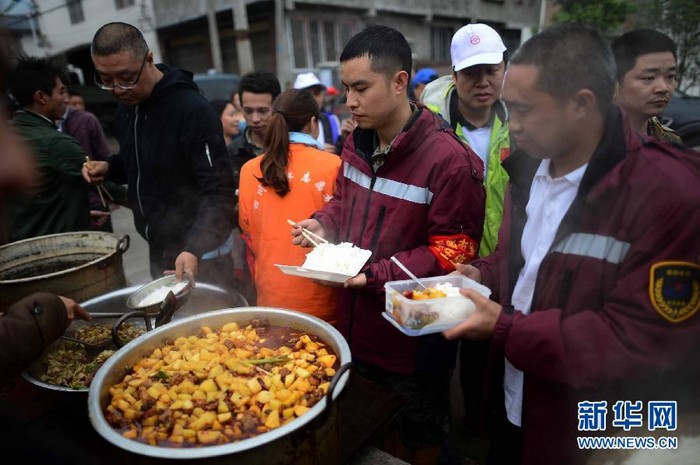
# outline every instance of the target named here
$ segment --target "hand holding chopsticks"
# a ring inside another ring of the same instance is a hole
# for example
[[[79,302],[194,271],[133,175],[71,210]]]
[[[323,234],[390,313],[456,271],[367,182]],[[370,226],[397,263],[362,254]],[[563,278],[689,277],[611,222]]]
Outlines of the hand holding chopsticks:
[[[114,203],[114,198],[102,184],[95,184],[95,188],[96,187],[102,203],[103,207],[107,208],[107,202],[105,201],[104,194]],[[92,162],[89,156],[86,155],[85,159],[86,159],[84,165],[89,171],[92,167]]]
[[[315,246],[317,246],[321,243],[327,243],[328,241],[324,238],[316,234],[297,223],[289,219],[287,221],[291,226],[300,228],[302,236]]]

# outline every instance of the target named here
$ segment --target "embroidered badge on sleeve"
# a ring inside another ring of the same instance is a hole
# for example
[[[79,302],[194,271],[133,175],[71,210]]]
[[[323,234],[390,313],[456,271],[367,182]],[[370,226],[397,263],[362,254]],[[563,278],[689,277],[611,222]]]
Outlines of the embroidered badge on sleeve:
[[[437,258],[442,268],[448,272],[455,271],[455,263],[467,263],[476,257],[478,249],[478,243],[468,236],[464,234],[458,234],[447,236],[443,235],[429,236],[429,249]]]
[[[651,302],[655,310],[664,318],[673,323],[679,323],[693,316],[700,308],[700,265],[691,262],[673,261],[655,263],[650,269],[649,292]]]

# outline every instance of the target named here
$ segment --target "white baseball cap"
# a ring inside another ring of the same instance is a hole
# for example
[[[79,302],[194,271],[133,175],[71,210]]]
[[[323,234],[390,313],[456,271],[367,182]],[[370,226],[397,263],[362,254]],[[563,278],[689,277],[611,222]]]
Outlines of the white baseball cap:
[[[295,89],[307,89],[311,87],[320,86],[324,88],[326,87],[313,72],[311,72],[298,74],[296,78],[293,87]]]
[[[452,63],[454,71],[458,71],[472,66],[484,64],[497,64],[503,62],[503,52],[507,50],[500,36],[495,30],[486,24],[477,23],[463,26],[455,34],[452,39],[451,46],[451,53]]]

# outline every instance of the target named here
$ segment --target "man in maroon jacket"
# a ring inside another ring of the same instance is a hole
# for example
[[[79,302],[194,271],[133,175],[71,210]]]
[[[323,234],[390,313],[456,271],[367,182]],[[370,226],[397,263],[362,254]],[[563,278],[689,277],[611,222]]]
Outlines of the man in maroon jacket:
[[[447,338],[491,339],[492,355],[505,364],[503,381],[491,387],[493,393],[501,389],[500,426],[494,435],[488,464],[585,464],[587,453],[581,438],[617,435],[621,427],[629,435],[647,437],[659,427],[656,406],[672,404],[660,425],[665,436],[681,436],[688,433],[675,426],[696,408],[700,373],[696,359],[700,342],[700,155],[636,133],[612,101],[616,70],[610,47],[598,31],[579,25],[560,25],[550,28],[528,40],[512,57],[502,93],[510,114],[510,130],[518,149],[504,164],[511,178],[497,252],[458,270],[491,288],[498,304],[466,289],[461,292],[475,302],[478,310],[466,321],[444,333]]]
[[[372,251],[368,264],[358,275],[346,281],[337,296],[338,328],[349,342],[356,372],[398,392],[405,402],[397,417],[399,442],[407,450],[391,449],[392,453],[413,464],[434,464],[441,445],[447,439],[449,383],[457,346],[436,334],[419,337],[407,337],[382,318],[385,282],[409,278],[390,258],[395,257],[418,277],[439,276],[454,270],[454,263],[466,263],[476,256],[483,229],[484,211],[483,164],[476,154],[462,143],[444,121],[425,108],[409,102],[407,91],[412,63],[410,47],[401,32],[384,26],[372,26],[354,36],[345,47],[340,57],[342,80],[347,98],[347,106],[358,126],[345,142],[341,156],[343,164],[337,178],[334,198],[310,220],[300,221],[301,225],[335,242],[347,242]],[[302,243],[301,231],[297,228],[295,242]]]

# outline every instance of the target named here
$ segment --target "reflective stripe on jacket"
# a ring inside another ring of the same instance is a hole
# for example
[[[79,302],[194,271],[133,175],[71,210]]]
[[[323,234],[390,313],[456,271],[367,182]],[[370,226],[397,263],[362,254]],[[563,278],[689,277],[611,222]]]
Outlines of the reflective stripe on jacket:
[[[469,150],[440,119],[421,106],[411,123],[395,138],[385,162],[375,173],[369,160],[373,150],[374,131],[357,128],[346,141],[341,156],[342,164],[336,183],[334,198],[314,216],[323,226],[328,237],[336,242],[345,241],[372,251],[367,269],[367,286],[362,289],[340,289],[338,295],[338,328],[349,342],[354,357],[392,372],[406,374],[427,373],[440,370],[454,362],[457,345],[437,334],[417,338],[404,335],[381,317],[385,304],[384,284],[389,281],[407,279],[406,275],[390,260],[393,255],[418,277],[445,275],[446,271],[430,247],[430,241],[437,237],[463,235],[474,241],[474,256],[481,237],[484,213],[483,164],[473,151]]]
[[[700,160],[694,151],[637,134],[621,116],[619,110],[613,108],[606,122],[606,131],[588,165],[577,195],[559,227],[553,244],[539,267],[529,316],[516,310],[501,312],[491,340],[492,353],[501,361],[504,354],[515,367],[524,372],[523,431],[522,465],[589,464],[577,444],[577,403],[586,400],[607,400],[610,414],[615,401],[675,400],[682,416],[698,408],[697,392],[700,385],[700,369],[696,359],[700,345],[700,280],[696,271],[700,249]],[[511,175],[498,251],[473,263],[481,272],[482,283],[493,291],[492,298],[507,306],[524,261],[519,249],[532,180],[540,161],[518,150],[504,163]],[[661,266],[686,279],[663,291],[670,297],[667,307],[687,301],[687,318],[670,322],[656,294],[662,292],[655,268]],[[503,388],[499,378],[485,392]],[[618,433],[608,421],[605,436]],[[680,428],[675,435],[688,434]]]

